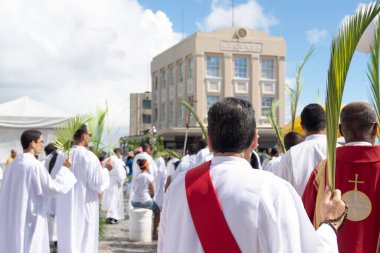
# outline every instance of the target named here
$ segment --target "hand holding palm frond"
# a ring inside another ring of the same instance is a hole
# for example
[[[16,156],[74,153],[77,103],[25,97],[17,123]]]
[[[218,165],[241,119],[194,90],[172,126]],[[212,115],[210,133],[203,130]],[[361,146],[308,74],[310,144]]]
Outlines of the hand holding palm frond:
[[[355,14],[345,21],[337,33],[334,37],[332,42],[331,55],[328,73],[326,104],[326,118],[327,122],[326,127],[328,146],[328,151],[327,155],[328,161],[328,179],[333,191],[335,188],[335,171],[336,149],[336,139],[339,120],[339,115],[345,83],[350,64],[358,43],[362,35],[368,26],[380,11],[380,3],[371,3],[369,4],[363,5],[357,10]]]

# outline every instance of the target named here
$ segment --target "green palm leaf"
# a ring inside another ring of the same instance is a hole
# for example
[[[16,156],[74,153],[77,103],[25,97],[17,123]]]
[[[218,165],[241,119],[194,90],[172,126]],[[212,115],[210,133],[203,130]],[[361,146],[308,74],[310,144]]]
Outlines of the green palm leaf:
[[[103,147],[101,146],[101,142],[104,129],[105,122],[107,113],[108,113],[108,108],[107,105],[105,109],[98,107],[96,112],[95,114],[89,122],[89,129],[92,134],[91,140],[92,144],[92,151],[99,157],[102,151]]]
[[[272,102],[272,106],[271,111],[268,112],[266,116],[273,129],[274,130],[278,140],[279,140],[283,153],[287,152],[284,144],[284,139],[280,128],[277,122],[276,111],[279,104],[279,100],[273,100]]]
[[[301,93],[303,84],[303,80],[301,79],[301,75],[303,68],[312,55],[314,51],[314,46],[311,46],[306,55],[303,61],[300,66],[297,67],[296,84],[294,88],[287,85],[286,88],[288,94],[290,99],[291,107],[291,131],[294,131],[294,129],[296,114],[298,103],[299,98]]]
[[[165,149],[156,153],[155,158],[166,156],[170,156],[175,158],[180,159],[182,158],[182,152],[179,151],[175,149]]]
[[[350,17],[343,23],[338,32],[333,39],[331,49],[331,55],[328,73],[326,103],[326,117],[327,121],[326,128],[328,144],[328,152],[327,156],[328,160],[328,179],[332,189],[335,189],[335,172],[336,150],[336,139],[339,120],[339,116],[344,88],[347,75],[352,58],[358,43],[362,35],[368,26],[380,11],[380,3],[371,3],[369,4],[363,5],[357,10],[355,14]]]
[[[379,72],[379,60],[380,38],[380,26],[378,22],[375,32],[374,40],[371,46],[371,53],[370,60],[368,64],[368,68],[367,75],[370,81],[371,87],[371,93],[372,91],[371,98],[372,104],[376,112],[378,119],[380,119],[380,93]]]
[[[84,124],[88,122],[91,118],[89,115],[77,115],[77,116],[70,118],[64,123],[56,129],[54,136],[54,138],[55,146],[62,151],[67,154],[70,150],[72,141],[73,141],[73,137],[76,131]]]
[[[202,122],[199,118],[199,117],[193,107],[187,102],[183,100],[180,100],[179,103],[187,109],[189,110],[189,111],[193,116],[196,121],[199,125],[201,129],[202,133],[202,139],[206,140],[207,138],[207,132],[206,128]]]

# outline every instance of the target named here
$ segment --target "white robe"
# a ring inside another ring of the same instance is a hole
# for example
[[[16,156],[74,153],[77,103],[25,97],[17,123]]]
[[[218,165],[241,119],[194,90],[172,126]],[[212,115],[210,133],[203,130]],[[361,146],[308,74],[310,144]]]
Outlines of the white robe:
[[[194,165],[198,166],[206,162],[211,160],[213,156],[213,154],[207,146],[206,148],[202,149],[197,153],[195,161],[196,164]]]
[[[242,158],[232,157],[213,157],[211,165],[211,177],[214,185],[227,223],[234,237],[242,252],[261,252],[269,253],[274,252],[301,253],[338,252],[335,232],[327,225],[322,225],[316,233],[305,211],[301,200],[290,184],[268,172],[260,170],[253,170],[248,162]],[[181,174],[169,189],[166,195],[159,228],[158,253],[202,253],[203,250],[199,240],[189,211],[185,189],[185,174]]]
[[[65,195],[57,197],[56,201],[57,205],[56,216],[57,220],[58,248],[58,252],[63,253],[78,253],[89,252],[94,253],[98,252],[98,237],[99,211],[98,192],[101,190],[104,179],[103,180],[102,168],[98,158],[93,153],[82,146],[78,146],[74,145],[69,153],[72,160],[72,170],[78,181],[74,188]]]
[[[272,159],[267,162],[265,167],[263,167],[263,170],[268,171],[274,174],[274,175],[278,175],[278,169],[281,159],[281,155],[277,157],[272,157]]]
[[[327,151],[327,142],[326,135],[322,134],[314,134],[306,137],[304,141],[294,146],[283,155],[280,162],[278,169],[278,176],[279,176],[287,181],[294,187],[298,194],[302,197],[305,188],[311,174],[314,169],[322,160],[326,159]]]
[[[55,217],[56,213],[56,197],[48,197],[47,200],[47,213],[48,217],[49,233],[49,240],[52,241],[57,241],[56,221]],[[67,155],[62,152],[63,151],[57,150],[58,155],[55,163],[52,169],[50,174],[53,179],[55,179],[57,175],[64,163],[67,158]],[[47,156],[45,161],[44,162],[45,167],[48,171],[49,165],[49,164],[53,156],[53,152]]]
[[[49,249],[48,228],[46,210],[46,203],[47,197],[68,192],[72,188],[76,181],[75,177],[68,168],[62,168],[54,180],[52,179],[42,163],[35,159],[35,157],[29,153],[24,153],[17,156],[13,162],[9,165],[4,174],[3,186],[0,191],[0,252],[8,253],[49,253]]]
[[[171,176],[173,175],[175,171],[174,164],[176,162],[180,160],[176,158],[172,158],[172,159],[168,161],[167,166],[167,177]]]
[[[197,155],[195,154],[193,155],[189,155],[184,157],[181,161],[171,178],[171,184],[179,174],[184,173],[191,169],[196,167],[196,159]]]
[[[106,212],[106,218],[113,218],[117,220],[124,219],[124,201],[122,192],[123,190],[123,184],[125,180],[126,176],[126,171],[124,167],[124,162],[115,155],[114,155],[109,158],[112,162],[112,170],[109,171],[109,176],[110,180],[109,187],[104,191],[102,201],[102,210]],[[105,165],[108,161],[108,158],[104,163]]]
[[[164,201],[165,189],[165,187],[167,175],[165,163],[164,159],[161,157],[160,157],[155,160],[155,161],[157,168],[157,175],[155,178],[155,182],[156,190],[154,198],[155,201],[161,209]]]

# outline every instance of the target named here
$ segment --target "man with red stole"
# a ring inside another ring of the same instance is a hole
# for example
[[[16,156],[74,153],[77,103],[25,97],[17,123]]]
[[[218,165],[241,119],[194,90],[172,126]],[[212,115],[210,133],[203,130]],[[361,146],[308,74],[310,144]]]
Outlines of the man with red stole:
[[[373,146],[377,133],[378,122],[375,112],[371,106],[363,102],[354,102],[347,105],[342,109],[340,117],[341,121],[339,128],[342,135],[345,139],[346,144],[342,147],[337,148],[336,157],[336,165],[335,186],[341,190],[343,200],[349,207],[347,219],[344,225],[338,235],[338,242],[339,252],[344,253],[348,252],[353,253],[378,253],[380,242],[379,238],[380,222],[380,146]],[[306,210],[315,227],[317,227],[322,220],[319,213],[319,206],[327,181],[327,164],[326,160],[319,164],[311,175],[302,198]]]

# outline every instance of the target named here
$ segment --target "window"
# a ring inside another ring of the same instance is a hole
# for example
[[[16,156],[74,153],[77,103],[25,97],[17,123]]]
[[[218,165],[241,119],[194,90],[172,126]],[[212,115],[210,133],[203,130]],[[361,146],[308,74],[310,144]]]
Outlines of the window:
[[[151,115],[145,114],[143,114],[143,124],[151,124]]]
[[[166,120],[166,107],[165,103],[166,102],[162,103],[161,108],[161,122],[167,121]]]
[[[170,101],[169,104],[169,116],[170,122],[173,122],[174,120],[174,105],[173,101]]]
[[[159,89],[158,88],[158,78],[156,75],[155,80],[155,90]]]
[[[162,84],[161,88],[164,89],[166,88],[166,73],[164,72],[162,72],[162,78],[161,76],[162,80]]]
[[[213,104],[219,101],[219,96],[207,96],[206,110],[208,113],[208,111]]]
[[[148,100],[144,99],[143,102],[143,109],[151,109],[151,100]]]
[[[234,77],[237,78],[248,78],[248,61],[247,57],[240,56],[236,56],[235,58],[234,56]]]
[[[184,80],[183,75],[183,65],[184,65],[182,62],[180,63],[178,69],[179,67],[179,82],[183,82],[183,78]]]
[[[207,77],[219,77],[221,76],[220,69],[220,56],[216,56],[214,54],[213,56],[209,55],[206,57],[207,61]]]
[[[174,77],[175,71],[174,73],[174,68],[171,68],[171,69],[169,73],[169,77],[170,87],[173,87],[174,85]]]
[[[272,104],[273,98],[267,97],[262,97],[261,111],[261,115],[262,117],[266,117],[269,112],[270,114],[270,112],[272,108]]]
[[[189,58],[187,65],[188,63],[188,69],[189,75],[188,79],[193,79],[193,61],[190,59]]]
[[[183,122],[184,118],[184,108],[181,104],[178,109],[178,118],[179,122]]]
[[[274,79],[274,60],[272,59],[262,59],[262,63],[261,61],[262,67],[262,71],[261,75],[263,79]]]

